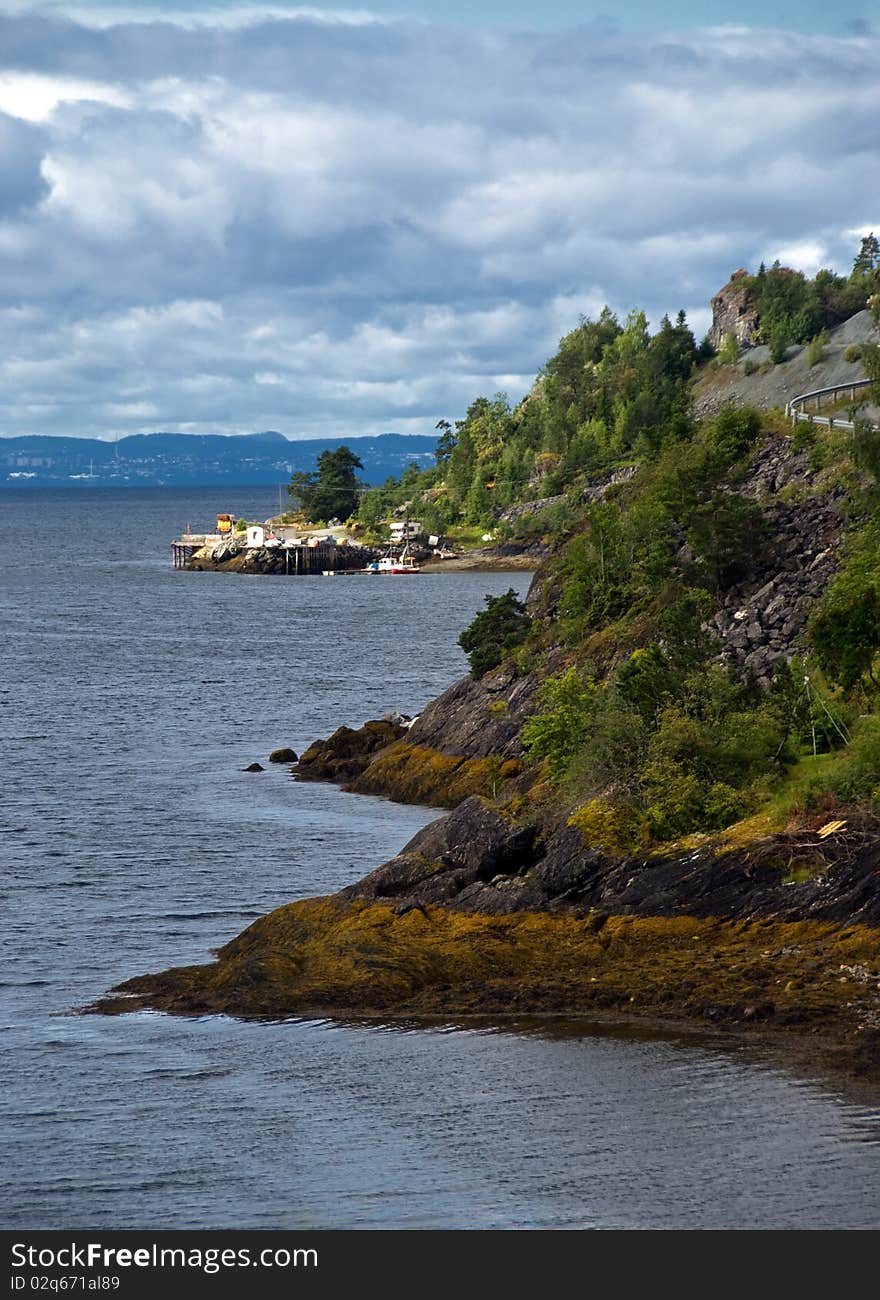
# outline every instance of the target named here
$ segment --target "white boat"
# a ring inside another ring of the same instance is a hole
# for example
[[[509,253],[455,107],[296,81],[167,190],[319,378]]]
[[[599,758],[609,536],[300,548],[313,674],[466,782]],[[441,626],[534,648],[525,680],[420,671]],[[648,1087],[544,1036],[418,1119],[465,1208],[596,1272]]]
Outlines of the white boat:
[[[368,564],[365,571],[369,573],[401,575],[399,574],[417,574],[421,572],[420,567],[410,562],[405,554],[398,559],[389,556],[385,556]]]

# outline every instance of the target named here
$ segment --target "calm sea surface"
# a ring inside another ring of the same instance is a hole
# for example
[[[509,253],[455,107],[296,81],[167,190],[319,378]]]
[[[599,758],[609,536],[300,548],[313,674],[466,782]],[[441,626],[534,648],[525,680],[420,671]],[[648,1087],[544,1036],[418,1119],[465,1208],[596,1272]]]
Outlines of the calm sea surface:
[[[845,1103],[829,1090],[710,1047],[632,1037],[461,1029],[380,1029],[324,1022],[248,1024],[221,1017],[184,1020],[146,1013],[108,1019],[71,1013],[128,975],[203,960],[257,916],[288,900],[335,890],[393,854],[436,813],[290,781],[285,767],[247,775],[241,769],[283,743],[299,750],[313,739],[395,709],[415,713],[466,667],[455,639],[489,592],[526,588],[528,574],[422,575],[416,579],[290,579],[173,572],[168,542],[188,523],[204,527],[218,508],[262,520],[278,505],[274,491],[85,490],[0,494],[5,544],[0,590],[3,648],[0,712],[5,770],[0,808],[0,878],[5,924],[0,1051],[4,1228],[866,1228],[880,1224],[880,1114]]]

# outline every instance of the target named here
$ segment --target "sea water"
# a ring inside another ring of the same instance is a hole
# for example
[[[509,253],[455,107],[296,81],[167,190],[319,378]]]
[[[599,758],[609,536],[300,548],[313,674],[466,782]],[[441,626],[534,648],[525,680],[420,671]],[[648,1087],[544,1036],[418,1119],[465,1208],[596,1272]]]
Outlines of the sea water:
[[[331,785],[297,784],[266,755],[395,710],[413,714],[467,669],[456,638],[489,593],[527,589],[530,574],[466,573],[397,578],[277,578],[173,571],[169,541],[188,526],[207,528],[218,509],[261,520],[278,508],[273,490],[80,490],[0,492],[5,542],[0,591],[3,651],[0,709],[4,771],[0,804],[0,879],[5,922],[0,1065],[4,1181],[0,1226],[31,1229],[212,1228],[866,1228],[880,1223],[880,1116],[822,1086],[714,1046],[629,1033],[594,1034],[572,1025],[381,1027],[332,1022],[244,1023],[228,1017],[178,1018],[146,1012],[112,1019],[78,1012],[128,976],[204,960],[260,914],[289,900],[332,892],[390,857],[437,812],[343,793]]]

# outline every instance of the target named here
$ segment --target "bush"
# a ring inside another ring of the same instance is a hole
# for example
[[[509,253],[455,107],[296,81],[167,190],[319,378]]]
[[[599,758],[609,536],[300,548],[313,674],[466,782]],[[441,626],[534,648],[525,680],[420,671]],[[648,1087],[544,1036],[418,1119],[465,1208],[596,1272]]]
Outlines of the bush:
[[[736,335],[731,332],[725,335],[723,339],[717,355],[720,364],[733,366],[737,363],[739,350]]]
[[[880,797],[878,774],[880,770],[880,718],[872,716],[861,720],[850,745],[829,770],[815,776],[807,785],[803,792],[804,803],[808,806],[817,806],[830,795],[844,802],[852,802],[869,798],[876,802]]]
[[[788,329],[783,326],[778,326],[772,332],[769,339],[770,358],[775,366],[785,361],[790,339]]]
[[[745,376],[750,376],[758,372],[759,368],[758,362],[752,357],[747,357],[743,366],[743,372]]]
[[[531,627],[531,619],[526,613],[524,604],[518,599],[514,590],[510,588],[504,595],[496,597],[489,595],[485,597],[486,609],[479,612],[458,639],[458,643],[468,656],[472,677],[478,678],[497,665],[513,650],[525,640]]]
[[[853,364],[861,360],[863,353],[862,346],[856,342],[847,346],[843,353],[844,359],[847,363]]]
[[[860,590],[853,587],[848,591],[832,589],[829,599],[811,622],[810,635],[820,667],[829,679],[840,684],[845,691],[852,689],[864,674],[870,673],[873,661],[880,647],[880,601],[874,586],[866,586]]]
[[[801,453],[814,447],[817,441],[816,428],[811,421],[798,421],[792,435],[792,450],[796,453]]]
[[[531,759],[547,759],[550,780],[560,781],[587,736],[590,709],[594,693],[593,683],[583,680],[575,669],[571,668],[562,675],[546,680],[539,699],[543,709],[527,720],[522,731],[523,743]]]
[[[827,333],[823,330],[811,339],[806,347],[806,358],[808,366],[811,368],[818,364],[822,359],[824,354],[824,349],[827,342]]]
[[[754,445],[761,430],[761,419],[759,413],[752,407],[736,407],[731,404],[726,404],[713,419],[708,429],[708,442],[720,469],[732,464]]]
[[[588,845],[613,854],[626,854],[632,852],[639,844],[640,817],[633,809],[612,803],[606,799],[594,798],[577,809],[569,819],[569,824],[580,831]]]
[[[880,648],[880,526],[872,522],[848,535],[844,562],[816,607],[809,622],[808,631],[820,667],[828,680],[841,686],[846,693],[861,682],[876,692],[878,685],[873,674],[873,665]]]

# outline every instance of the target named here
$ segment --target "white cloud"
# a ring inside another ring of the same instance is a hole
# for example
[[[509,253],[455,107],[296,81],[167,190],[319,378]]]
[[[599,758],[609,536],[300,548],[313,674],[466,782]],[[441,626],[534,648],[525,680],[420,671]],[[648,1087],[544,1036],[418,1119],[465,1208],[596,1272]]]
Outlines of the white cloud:
[[[33,122],[47,122],[59,105],[82,102],[110,104],[122,108],[129,107],[131,99],[117,87],[107,83],[86,81],[70,78],[8,71],[0,74],[0,110],[14,117]]]
[[[820,269],[827,264],[827,249],[823,243],[808,240],[794,243],[773,249],[764,261],[771,263],[777,259],[784,265],[796,267],[802,270],[809,275],[813,275]]]
[[[198,23],[71,24],[7,14],[0,23],[0,432],[106,433],[151,427],[227,431],[275,427],[291,435],[432,430],[438,417],[456,418],[476,394],[505,387],[515,398],[580,314],[644,307],[653,323],[684,306],[698,334],[708,325],[707,301],[735,267],[779,258],[812,272],[824,263],[845,271],[872,223],[880,42],[727,29],[651,37],[594,30],[541,34],[467,31],[354,17],[222,22],[202,12]]]

